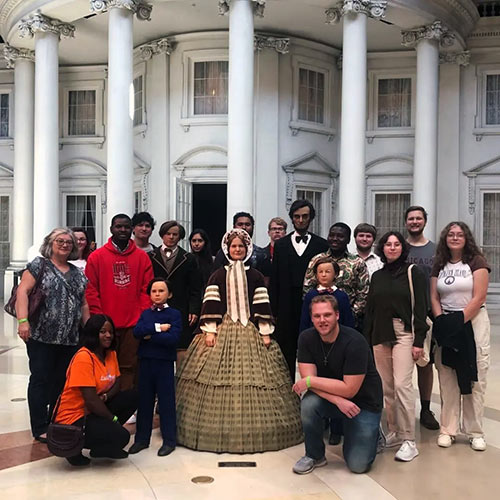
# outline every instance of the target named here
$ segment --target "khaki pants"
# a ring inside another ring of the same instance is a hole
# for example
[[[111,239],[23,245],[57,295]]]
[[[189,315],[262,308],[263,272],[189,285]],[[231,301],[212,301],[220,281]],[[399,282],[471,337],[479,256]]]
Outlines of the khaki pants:
[[[412,376],[415,364],[412,357],[413,333],[404,331],[404,323],[399,319],[393,319],[393,325],[397,340],[395,343],[386,343],[373,346],[373,350],[377,369],[382,380],[385,406],[389,433],[394,431],[401,440],[415,440],[415,394],[412,380]]]
[[[455,437],[460,430],[471,438],[483,436],[482,423],[484,408],[484,396],[486,389],[486,378],[489,365],[490,343],[490,323],[486,308],[481,308],[478,313],[472,320],[472,324],[476,346],[478,381],[473,383],[472,394],[466,395],[461,395],[455,370],[442,364],[442,348],[437,347],[435,357],[435,361],[438,372],[441,398],[441,425],[440,432]],[[460,419],[460,411],[462,414]]]
[[[129,328],[119,329],[116,330],[117,344],[117,356],[121,375],[120,379],[121,391],[131,389],[137,385],[137,350],[139,343],[133,335],[133,327]]]

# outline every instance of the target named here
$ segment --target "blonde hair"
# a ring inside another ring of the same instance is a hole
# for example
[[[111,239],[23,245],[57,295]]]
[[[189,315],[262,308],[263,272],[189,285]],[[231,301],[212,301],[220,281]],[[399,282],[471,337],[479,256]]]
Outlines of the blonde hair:
[[[41,246],[39,250],[41,255],[46,258],[51,259],[53,252],[53,243],[57,237],[64,234],[70,236],[73,243],[73,247],[71,252],[68,257],[68,260],[74,260],[78,259],[79,252],[76,238],[73,232],[68,228],[61,227],[54,229],[45,237]]]

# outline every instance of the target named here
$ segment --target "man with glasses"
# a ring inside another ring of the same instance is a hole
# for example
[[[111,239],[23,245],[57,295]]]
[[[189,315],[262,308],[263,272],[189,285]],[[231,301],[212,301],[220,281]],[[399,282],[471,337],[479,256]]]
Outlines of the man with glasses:
[[[268,287],[272,269],[272,263],[274,252],[274,243],[286,235],[287,223],[282,217],[273,217],[268,224],[268,235],[270,239],[270,243],[262,249],[265,257],[260,270],[264,276],[266,285]]]
[[[133,329],[137,322],[142,311],[150,307],[151,303],[146,289],[153,276],[151,261],[146,252],[139,250],[131,238],[132,232],[131,218],[124,214],[118,214],[112,218],[110,230],[112,235],[104,246],[93,252],[89,257],[85,271],[88,281],[86,296],[90,309],[90,314],[105,314],[111,317],[115,325],[115,332],[117,340],[117,353],[121,376],[121,390],[131,389],[135,385],[137,362],[136,352],[138,344],[133,335]]]

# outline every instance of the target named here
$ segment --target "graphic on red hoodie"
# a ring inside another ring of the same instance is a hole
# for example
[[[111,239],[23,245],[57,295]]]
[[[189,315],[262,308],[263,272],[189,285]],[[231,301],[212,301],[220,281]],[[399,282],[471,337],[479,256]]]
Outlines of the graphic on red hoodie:
[[[128,263],[124,261],[118,261],[113,264],[113,280],[115,285],[120,288],[125,288],[130,284],[131,280],[130,269]]]

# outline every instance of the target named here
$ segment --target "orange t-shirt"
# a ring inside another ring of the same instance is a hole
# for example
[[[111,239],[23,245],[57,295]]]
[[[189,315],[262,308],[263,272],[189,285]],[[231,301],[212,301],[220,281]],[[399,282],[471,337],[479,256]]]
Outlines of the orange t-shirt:
[[[85,402],[80,387],[95,387],[97,394],[101,394],[111,389],[117,379],[120,375],[116,351],[108,351],[105,360],[105,364],[93,353],[83,346],[74,356],[68,369],[66,376],[66,382],[62,394],[55,422],[63,424],[71,424],[83,417],[85,414]]]

